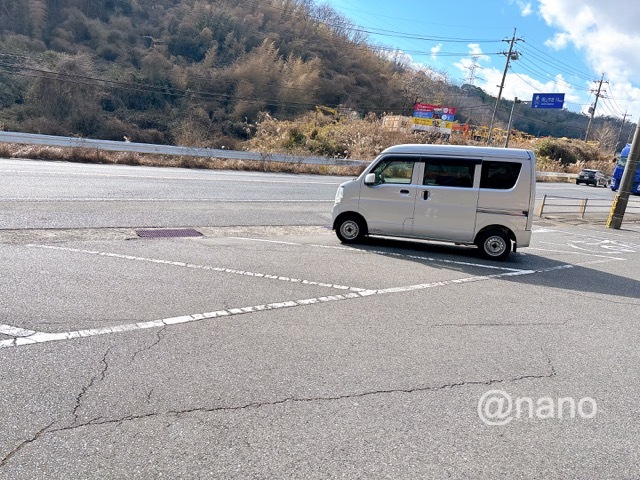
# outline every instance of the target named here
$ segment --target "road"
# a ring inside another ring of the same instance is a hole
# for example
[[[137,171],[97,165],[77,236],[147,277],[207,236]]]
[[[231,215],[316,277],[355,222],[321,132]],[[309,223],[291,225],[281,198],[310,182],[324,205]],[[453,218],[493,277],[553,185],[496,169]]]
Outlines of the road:
[[[483,260],[470,247],[377,239],[356,247],[342,246],[326,227],[338,178],[0,160],[0,272],[0,387],[0,478],[640,478],[639,333],[635,313],[640,305],[640,228],[633,225],[612,232],[597,224],[572,225],[546,220],[536,220],[532,245],[502,264]],[[133,226],[195,227],[206,235],[196,238],[143,239],[136,236]],[[510,414],[496,419],[489,408],[512,399]],[[575,191],[575,185],[544,185],[537,191]],[[609,196],[608,191],[577,187],[581,190]]]
[[[57,162],[43,162],[24,160],[3,160],[1,167],[2,179],[0,229],[66,229],[139,227],[193,227],[243,225],[321,225],[330,222],[330,208],[338,185],[350,178],[309,175],[292,175],[268,173],[152,168],[132,166],[92,165]],[[537,198],[548,195],[613,199],[614,194],[609,190],[569,184],[537,183]]]
[[[328,222],[327,203],[332,202],[337,187],[345,178],[302,175],[286,175],[263,173],[135,167],[131,166],[88,165],[56,162],[37,162],[14,160],[5,160],[2,165],[3,187],[0,196],[3,206],[0,222],[0,228],[9,229],[36,228],[91,228],[124,227],[257,225],[315,225]]]

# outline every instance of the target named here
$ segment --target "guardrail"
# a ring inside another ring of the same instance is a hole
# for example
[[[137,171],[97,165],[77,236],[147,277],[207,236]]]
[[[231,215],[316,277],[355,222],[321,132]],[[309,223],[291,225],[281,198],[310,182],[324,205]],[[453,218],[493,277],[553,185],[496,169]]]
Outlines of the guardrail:
[[[545,214],[548,216],[566,216],[568,215],[583,219],[589,214],[590,217],[600,218],[609,216],[612,204],[612,199],[602,199],[571,197],[547,195],[545,194],[540,204],[538,211],[538,216],[541,217]],[[624,218],[632,220],[640,220],[640,201],[630,197]]]
[[[112,151],[190,156],[211,158],[286,163],[351,166],[367,166],[371,161],[309,156],[301,156],[218,149],[200,148],[127,142],[47,135],[0,131],[0,142],[74,148],[83,148]],[[572,174],[556,172],[536,172],[537,178],[561,178],[569,180],[577,178],[577,174]]]
[[[575,179],[579,176],[576,174],[567,173],[555,172],[536,172],[536,177],[549,178],[563,178],[568,180],[573,179]]]
[[[223,159],[244,160],[268,162],[348,166],[368,166],[369,161],[307,156],[300,156],[281,154],[275,154],[219,149],[214,149],[127,142],[68,137],[0,131],[0,142],[37,145],[104,150],[125,152],[191,156]]]

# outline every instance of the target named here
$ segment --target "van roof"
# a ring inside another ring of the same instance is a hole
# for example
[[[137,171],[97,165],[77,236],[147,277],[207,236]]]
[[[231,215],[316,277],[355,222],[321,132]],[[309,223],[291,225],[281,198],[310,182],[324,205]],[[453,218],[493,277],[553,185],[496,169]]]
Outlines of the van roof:
[[[422,144],[403,144],[390,147],[384,150],[381,154],[397,153],[410,154],[435,155],[455,155],[510,158],[526,159],[530,159],[534,158],[534,154],[529,150],[510,148],[505,148],[474,146],[452,145]]]

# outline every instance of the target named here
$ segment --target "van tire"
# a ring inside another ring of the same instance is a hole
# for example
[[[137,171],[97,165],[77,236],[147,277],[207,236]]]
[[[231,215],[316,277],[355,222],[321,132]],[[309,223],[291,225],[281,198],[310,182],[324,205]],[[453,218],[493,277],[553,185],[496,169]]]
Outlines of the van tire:
[[[476,243],[483,257],[492,260],[503,260],[508,256],[511,251],[511,240],[506,232],[497,229],[481,233],[478,237]]]
[[[339,218],[335,225],[336,234],[340,241],[347,244],[361,242],[367,233],[367,228],[363,219],[355,215],[344,215],[343,217]]]

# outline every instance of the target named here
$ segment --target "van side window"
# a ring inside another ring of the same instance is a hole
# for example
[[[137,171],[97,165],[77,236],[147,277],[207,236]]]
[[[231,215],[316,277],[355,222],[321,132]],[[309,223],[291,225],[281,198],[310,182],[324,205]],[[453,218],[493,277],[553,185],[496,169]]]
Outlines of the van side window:
[[[376,174],[376,184],[388,183],[395,184],[411,184],[415,162],[411,160],[406,160],[406,158],[389,158],[384,160],[376,166],[372,172]]]
[[[496,161],[484,161],[482,164],[482,170],[480,184],[480,188],[497,189],[510,189],[514,187],[519,176],[522,165],[521,163]]]
[[[459,160],[451,160],[427,159],[425,163],[425,168],[423,181],[423,185],[429,185],[453,187],[472,188],[475,171],[476,163],[471,161]]]

